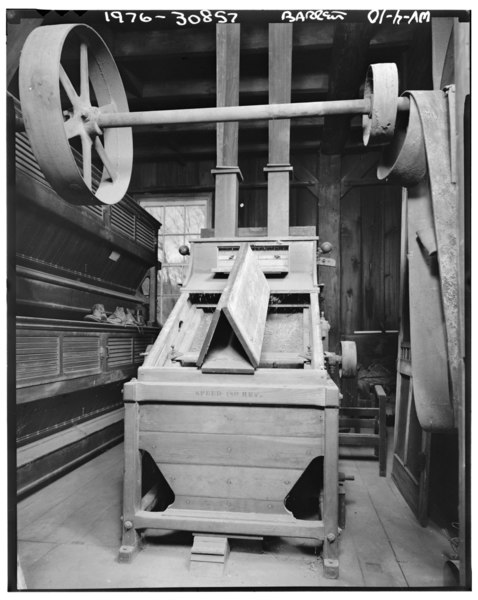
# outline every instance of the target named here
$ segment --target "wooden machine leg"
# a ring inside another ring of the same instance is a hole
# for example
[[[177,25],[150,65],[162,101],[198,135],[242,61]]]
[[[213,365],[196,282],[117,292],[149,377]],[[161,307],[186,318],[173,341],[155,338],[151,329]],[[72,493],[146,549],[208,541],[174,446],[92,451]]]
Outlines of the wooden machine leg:
[[[138,443],[139,437],[138,433],[139,429],[138,416],[139,411],[137,402],[125,402],[125,422],[124,447],[125,451],[124,476],[123,508],[122,523],[123,530],[122,537],[122,545],[120,548],[118,558],[119,562],[130,562],[136,553],[140,548],[141,540],[140,536],[134,527],[134,517],[140,506],[142,477],[141,468],[141,458]]]
[[[374,385],[374,392],[376,397],[379,410],[379,422],[378,426],[379,440],[378,452],[379,462],[379,473],[381,477],[386,477],[387,453],[387,438],[386,415],[386,403],[387,397],[381,385]]]
[[[326,407],[324,411],[325,425],[325,446],[324,469],[324,511],[323,518],[325,533],[323,549],[324,577],[332,579],[338,578],[339,570],[338,553],[339,555],[338,526],[338,435],[338,407]]]

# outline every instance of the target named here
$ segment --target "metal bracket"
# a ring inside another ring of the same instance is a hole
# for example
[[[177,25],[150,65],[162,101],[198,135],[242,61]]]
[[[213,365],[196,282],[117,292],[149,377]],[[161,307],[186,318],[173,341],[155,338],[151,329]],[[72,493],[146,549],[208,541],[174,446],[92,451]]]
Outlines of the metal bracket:
[[[322,256],[317,257],[317,264],[321,266],[336,267],[336,261],[335,259]]]

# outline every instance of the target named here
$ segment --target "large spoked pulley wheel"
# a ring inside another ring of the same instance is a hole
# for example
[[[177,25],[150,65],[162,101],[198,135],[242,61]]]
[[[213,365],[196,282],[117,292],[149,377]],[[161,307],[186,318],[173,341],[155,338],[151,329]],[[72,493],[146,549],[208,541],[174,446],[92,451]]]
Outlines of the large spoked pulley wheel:
[[[68,202],[81,205],[102,204],[113,204],[121,200],[126,193],[131,178],[133,150],[131,128],[99,128],[98,117],[105,113],[128,112],[127,99],[119,73],[112,56],[102,40],[93,29],[85,25],[70,24],[45,26],[35,29],[27,39],[20,58],[19,87],[23,118],[32,149],[42,170],[53,189]]]

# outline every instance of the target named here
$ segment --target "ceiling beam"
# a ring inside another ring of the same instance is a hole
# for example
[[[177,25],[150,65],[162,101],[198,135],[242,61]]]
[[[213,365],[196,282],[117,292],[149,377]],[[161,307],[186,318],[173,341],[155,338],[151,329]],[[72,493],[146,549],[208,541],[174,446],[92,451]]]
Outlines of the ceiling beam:
[[[136,145],[134,152],[134,160],[138,162],[153,162],[163,160],[177,160],[177,153],[172,151],[164,146],[140,145]],[[214,143],[208,144],[202,143],[182,145],[179,150],[183,159],[188,159],[210,157],[215,159],[216,151],[216,147]],[[241,156],[255,154],[264,154],[266,162],[269,148],[268,143],[249,143],[239,145],[239,167],[240,165]],[[320,136],[313,140],[309,140],[293,143],[291,148],[293,153],[318,151],[321,145]],[[352,136],[345,146],[343,151],[364,150],[360,129],[357,135]]]
[[[202,31],[193,28],[179,29],[146,31],[134,30],[118,30],[115,34],[111,49],[114,56],[118,59],[133,60],[138,58],[171,56],[178,55],[188,55],[193,51],[196,56],[203,54],[216,55],[214,28],[206,29]],[[324,49],[333,47],[334,23],[318,23],[309,22],[294,24],[293,46],[295,51],[304,50]],[[393,46],[408,44],[413,34],[414,26],[400,27],[386,24],[377,28],[374,36],[371,41],[371,46]],[[264,24],[243,25],[241,36],[241,53],[268,52],[268,29]],[[103,29],[99,26],[95,26],[98,31]]]
[[[205,97],[212,97],[215,101],[216,93],[216,81],[212,79],[196,79],[192,78],[187,80],[151,81],[146,82],[143,87],[143,100],[163,100],[170,97],[176,98]],[[328,75],[324,73],[311,73],[307,74],[299,74],[292,77],[292,93],[306,92],[312,94],[325,94],[328,89]],[[240,77],[239,93],[245,95],[267,95],[269,88],[268,77],[246,77]]]

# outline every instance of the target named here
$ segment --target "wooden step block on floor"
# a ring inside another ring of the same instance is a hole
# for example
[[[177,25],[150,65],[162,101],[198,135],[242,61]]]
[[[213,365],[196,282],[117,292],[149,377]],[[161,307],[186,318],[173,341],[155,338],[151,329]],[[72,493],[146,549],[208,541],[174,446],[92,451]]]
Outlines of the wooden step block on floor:
[[[230,548],[228,538],[224,536],[214,535],[203,535],[193,534],[194,539],[191,551],[190,567],[190,571],[199,575],[210,576],[221,576],[224,571]]]

